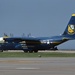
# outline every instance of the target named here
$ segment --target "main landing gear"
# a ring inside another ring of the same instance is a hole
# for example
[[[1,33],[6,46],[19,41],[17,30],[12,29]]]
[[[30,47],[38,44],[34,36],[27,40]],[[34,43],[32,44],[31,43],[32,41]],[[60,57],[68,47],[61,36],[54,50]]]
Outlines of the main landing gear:
[[[0,50],[0,52],[3,52],[3,50]]]
[[[39,51],[37,50],[22,50],[26,53],[29,53],[27,52],[32,53],[34,53],[32,52],[36,53]]]

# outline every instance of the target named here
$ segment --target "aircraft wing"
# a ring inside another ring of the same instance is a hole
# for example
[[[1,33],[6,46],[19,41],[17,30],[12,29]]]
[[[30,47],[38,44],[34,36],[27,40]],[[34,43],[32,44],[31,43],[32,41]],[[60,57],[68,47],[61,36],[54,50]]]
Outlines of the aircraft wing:
[[[40,44],[40,40],[36,38],[29,37],[21,38],[13,38],[9,37],[11,38],[5,38],[3,39],[7,42],[19,42],[17,43],[24,41],[27,43],[25,44],[30,44],[28,43],[35,44]]]

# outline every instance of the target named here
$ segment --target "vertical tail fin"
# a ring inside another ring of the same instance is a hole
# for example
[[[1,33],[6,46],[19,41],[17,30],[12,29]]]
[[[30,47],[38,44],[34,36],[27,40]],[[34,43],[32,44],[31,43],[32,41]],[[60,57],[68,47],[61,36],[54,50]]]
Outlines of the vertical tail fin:
[[[71,35],[69,36],[75,35],[75,14],[72,14],[72,16],[63,34],[64,35]]]

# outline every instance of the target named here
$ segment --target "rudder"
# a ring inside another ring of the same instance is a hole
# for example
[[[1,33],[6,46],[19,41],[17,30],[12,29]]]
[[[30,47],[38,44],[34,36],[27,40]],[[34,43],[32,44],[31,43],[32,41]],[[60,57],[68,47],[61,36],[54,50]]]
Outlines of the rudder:
[[[64,35],[75,35],[75,14],[72,14],[72,16],[63,34]]]

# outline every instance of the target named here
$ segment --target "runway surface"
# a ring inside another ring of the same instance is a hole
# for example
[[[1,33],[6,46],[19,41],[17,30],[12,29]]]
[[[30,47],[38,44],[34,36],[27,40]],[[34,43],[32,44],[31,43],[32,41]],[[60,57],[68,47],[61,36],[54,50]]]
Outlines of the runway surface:
[[[46,51],[42,50],[44,51],[37,51],[40,52],[53,52],[64,53],[75,53],[75,50],[59,50],[55,51],[51,50],[53,51],[49,50],[44,50]],[[3,51],[6,52],[24,52],[21,50],[9,50],[7,51]]]
[[[60,58],[52,57],[54,58],[51,57],[49,58],[0,58],[0,75],[75,75],[75,58],[70,57],[72,58],[62,58],[58,57]]]

